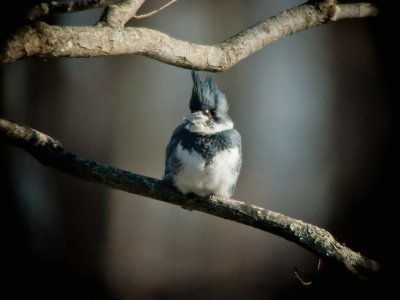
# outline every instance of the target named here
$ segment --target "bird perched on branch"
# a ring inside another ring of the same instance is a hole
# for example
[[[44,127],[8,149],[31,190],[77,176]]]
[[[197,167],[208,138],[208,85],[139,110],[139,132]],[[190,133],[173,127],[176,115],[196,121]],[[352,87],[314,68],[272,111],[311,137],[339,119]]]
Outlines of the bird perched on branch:
[[[228,113],[228,104],[225,96],[214,83],[209,76],[203,81],[196,72],[192,71],[193,87],[189,106],[191,113],[183,118],[184,122],[175,129],[166,150],[165,173],[163,179],[173,185],[184,194],[191,193],[202,196],[214,195],[226,198],[230,198],[234,192],[242,164],[241,135],[234,129],[234,125]]]

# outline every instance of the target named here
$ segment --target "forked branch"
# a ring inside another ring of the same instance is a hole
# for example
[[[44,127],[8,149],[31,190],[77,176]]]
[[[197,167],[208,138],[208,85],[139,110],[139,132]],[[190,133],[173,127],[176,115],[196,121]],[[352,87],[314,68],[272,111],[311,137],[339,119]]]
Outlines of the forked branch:
[[[377,15],[378,11],[377,7],[369,3],[363,3],[343,4],[330,6],[319,4],[304,4],[288,10],[248,28],[219,44],[215,45],[206,45],[196,44],[174,38],[159,31],[146,28],[130,27],[124,27],[127,21],[136,15],[144,0],[127,0],[107,7],[98,26],[52,26],[42,22],[38,22],[20,29],[7,40],[4,48],[0,50],[0,63],[4,64],[29,57],[55,58],[60,57],[89,57],[119,55],[136,54],[144,55],[168,64],[190,69],[211,71],[215,72],[226,70],[247,57],[276,41],[297,32],[321,25],[331,21],[353,18],[360,18]]]

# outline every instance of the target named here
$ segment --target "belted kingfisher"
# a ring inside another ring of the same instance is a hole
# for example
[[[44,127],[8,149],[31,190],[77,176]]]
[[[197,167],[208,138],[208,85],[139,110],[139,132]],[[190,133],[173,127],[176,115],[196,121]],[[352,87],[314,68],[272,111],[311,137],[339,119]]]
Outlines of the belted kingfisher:
[[[228,104],[225,96],[213,82],[209,76],[203,81],[196,72],[192,71],[193,87],[190,102],[190,113],[183,118],[184,122],[175,129],[166,150],[165,174],[162,179],[173,185],[184,194],[191,193],[202,196],[214,195],[225,198],[230,198],[235,190],[236,184],[242,166],[241,135],[234,129],[234,125],[228,113]]]

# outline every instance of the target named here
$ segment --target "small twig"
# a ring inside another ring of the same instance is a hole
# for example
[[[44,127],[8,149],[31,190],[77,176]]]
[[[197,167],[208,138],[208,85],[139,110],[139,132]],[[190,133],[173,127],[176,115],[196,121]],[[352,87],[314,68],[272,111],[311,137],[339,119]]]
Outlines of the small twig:
[[[306,274],[304,270],[300,270],[296,268],[295,267],[294,272],[293,270],[295,276],[299,281],[302,285],[306,286],[310,286],[312,284],[312,280],[306,281],[300,276],[299,272],[301,272],[303,274],[309,275],[307,274]]]
[[[141,19],[145,18],[150,17],[164,9],[171,5],[177,1],[179,0],[171,0],[171,1],[167,3],[159,8],[148,13],[139,15],[134,15],[133,18],[137,19]]]
[[[122,1],[120,0],[77,0],[72,0],[67,2],[61,2],[55,1],[45,2],[37,4],[28,12],[27,17],[29,20],[34,21],[49,15],[53,15],[67,13],[76,12],[91,9],[105,7]]]
[[[312,284],[314,282],[310,279],[309,281],[305,281],[300,274],[300,273],[307,276],[312,278],[316,276],[320,270],[321,264],[322,259],[319,257],[317,261],[317,264],[315,273],[313,274],[306,273],[304,270],[301,270],[297,268],[294,268],[294,272],[293,270],[295,276],[303,285],[308,286]]]

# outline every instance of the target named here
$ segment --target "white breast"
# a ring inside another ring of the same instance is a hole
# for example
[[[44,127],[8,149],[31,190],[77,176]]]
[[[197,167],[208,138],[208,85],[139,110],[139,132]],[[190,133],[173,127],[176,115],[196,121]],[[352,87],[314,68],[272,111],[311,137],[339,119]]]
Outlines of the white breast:
[[[176,154],[182,164],[182,168],[179,173],[179,174],[174,177],[174,185],[183,193],[191,192],[201,196],[205,196],[211,194],[226,197],[230,197],[230,188],[237,180],[239,173],[236,169],[240,156],[239,149],[235,148],[222,151],[213,158],[212,162],[207,165],[205,160],[197,153],[193,151],[191,152],[183,148],[179,143]]]

